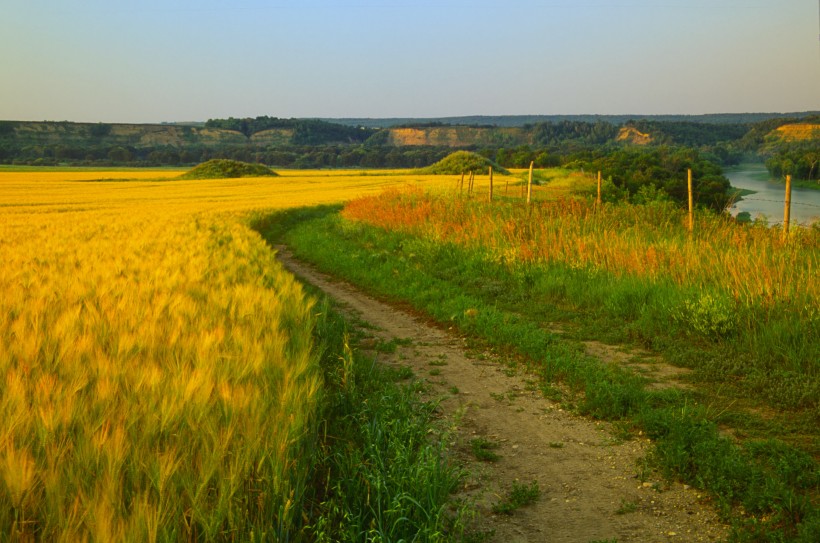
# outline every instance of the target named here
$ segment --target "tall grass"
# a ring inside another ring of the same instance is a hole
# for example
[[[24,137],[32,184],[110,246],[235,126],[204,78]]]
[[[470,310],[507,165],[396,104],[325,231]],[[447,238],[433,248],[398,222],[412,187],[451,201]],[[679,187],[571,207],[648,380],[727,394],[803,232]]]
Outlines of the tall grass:
[[[435,404],[419,402],[417,385],[399,382],[403,376],[398,370],[383,367],[364,357],[350,353],[329,377],[331,395],[327,404],[327,425],[323,426],[324,446],[318,468],[326,477],[319,483],[316,521],[306,528],[313,542],[404,541],[442,542],[451,540],[463,532],[463,510],[450,509],[450,494],[458,487],[460,472],[445,450],[446,437],[432,423]]]
[[[431,242],[461,246],[480,252],[487,261],[539,282],[530,289],[554,301],[601,309],[615,317],[645,324],[636,331],[649,344],[661,330],[690,335],[693,342],[730,344],[742,357],[729,371],[746,379],[757,392],[776,382],[774,389],[766,392],[779,406],[816,409],[820,390],[820,345],[808,339],[820,334],[820,284],[816,280],[820,255],[820,230],[796,228],[784,244],[780,232],[760,225],[739,225],[731,219],[706,212],[697,214],[695,235],[687,233],[685,213],[668,203],[639,206],[606,204],[598,210],[592,202],[576,199],[536,202],[530,207],[511,201],[488,203],[414,191],[390,191],[380,196],[366,197],[350,202],[341,213],[345,218],[412,235]]]
[[[579,199],[538,202],[528,208],[515,201],[505,201],[493,203],[404,191],[393,190],[384,194],[354,200],[345,207],[343,216],[385,228],[409,231],[429,239],[482,248],[499,260],[513,265],[523,262],[559,262],[593,271],[601,270],[619,276],[632,275],[653,282],[668,281],[681,287],[703,286],[722,290],[738,303],[770,307],[784,301],[794,304],[802,316],[811,316],[811,305],[817,302],[820,286],[812,279],[817,272],[820,235],[816,229],[794,229],[788,244],[781,243],[780,232],[761,225],[739,225],[730,218],[706,212],[698,214],[695,235],[691,237],[686,229],[686,213],[669,202],[643,206],[606,204],[600,211],[591,201]]]
[[[721,511],[736,527],[731,541],[745,542],[816,541],[820,533],[820,515],[815,502],[820,481],[816,458],[816,423],[817,379],[807,373],[790,381],[778,381],[778,373],[761,371],[761,385],[770,395],[757,392],[754,383],[738,383],[740,374],[749,379],[765,362],[722,336],[707,336],[669,314],[670,301],[685,301],[686,289],[633,276],[616,277],[601,271],[594,274],[559,263],[513,263],[495,261],[487,250],[434,240],[398,230],[388,230],[329,214],[327,209],[320,218],[296,225],[285,237],[298,256],[383,296],[411,304],[438,321],[522,359],[552,397],[556,395],[555,381],[563,383],[560,399],[585,415],[617,421],[620,427],[643,432],[655,439],[650,461],[670,476],[711,492]],[[546,323],[559,320],[572,338],[581,332],[598,339],[632,340],[651,335],[651,340],[671,361],[689,361],[696,369],[692,379],[697,389],[649,389],[645,377],[621,366],[588,356],[572,341],[560,340]],[[765,405],[768,400],[777,405],[788,403],[799,411],[781,411]],[[812,342],[810,336],[797,342],[803,347]],[[722,323],[702,316],[703,322]]]

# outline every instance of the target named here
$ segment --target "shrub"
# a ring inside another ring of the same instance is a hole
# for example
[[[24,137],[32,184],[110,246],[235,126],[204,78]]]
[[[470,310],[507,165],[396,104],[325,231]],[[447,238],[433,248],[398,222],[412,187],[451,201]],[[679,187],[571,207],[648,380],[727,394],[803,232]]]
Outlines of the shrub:
[[[224,159],[213,159],[199,165],[182,175],[179,179],[210,179],[277,176],[278,174],[265,165],[259,164],[252,164],[239,161]]]
[[[707,337],[715,339],[725,337],[734,331],[736,318],[733,310],[726,300],[707,294],[700,294],[696,300],[685,300],[684,307],[675,314],[675,319],[686,325],[693,330]]]
[[[507,170],[487,158],[475,153],[467,151],[458,151],[449,155],[443,159],[421,170],[423,173],[445,175],[457,175],[463,173],[486,173],[491,165],[496,173],[509,174]]]

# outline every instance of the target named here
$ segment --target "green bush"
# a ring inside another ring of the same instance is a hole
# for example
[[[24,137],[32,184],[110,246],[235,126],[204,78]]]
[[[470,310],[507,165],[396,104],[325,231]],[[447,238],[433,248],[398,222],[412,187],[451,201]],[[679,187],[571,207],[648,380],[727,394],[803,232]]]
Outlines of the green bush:
[[[716,339],[729,336],[734,330],[736,325],[736,315],[729,302],[724,299],[707,294],[700,294],[695,300],[686,300],[683,307],[675,313],[675,319],[696,332],[710,338]]]
[[[213,159],[199,165],[182,175],[179,179],[211,179],[232,178],[255,177],[271,177],[279,175],[266,166],[259,164],[252,164],[239,161],[224,159]]]
[[[424,173],[439,175],[458,175],[462,173],[473,173],[477,174],[486,173],[491,165],[496,173],[509,174],[507,170],[487,158],[475,153],[467,151],[456,151],[438,162],[420,170]]]

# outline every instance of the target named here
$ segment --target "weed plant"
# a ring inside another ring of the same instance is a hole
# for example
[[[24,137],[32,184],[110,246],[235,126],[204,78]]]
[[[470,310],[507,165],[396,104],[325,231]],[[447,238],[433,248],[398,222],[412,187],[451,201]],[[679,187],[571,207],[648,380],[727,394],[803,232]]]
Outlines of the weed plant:
[[[524,506],[532,504],[540,497],[541,493],[539,486],[535,481],[528,485],[514,481],[512,486],[505,499],[492,507],[493,513],[507,514],[511,514],[516,510]]]
[[[450,495],[455,489],[461,477],[460,471],[448,459],[441,439],[431,439],[431,416],[435,406],[419,402],[415,387],[402,382],[404,375],[349,353],[328,375],[331,394],[326,409],[323,436],[324,447],[318,472],[325,474],[320,486],[317,518],[307,530],[312,541],[322,542],[393,541],[445,541],[462,529],[459,511],[454,515],[448,508]]]
[[[479,460],[490,462],[496,462],[502,457],[494,451],[499,447],[498,443],[479,437],[471,440],[470,443],[471,450],[474,456]]]

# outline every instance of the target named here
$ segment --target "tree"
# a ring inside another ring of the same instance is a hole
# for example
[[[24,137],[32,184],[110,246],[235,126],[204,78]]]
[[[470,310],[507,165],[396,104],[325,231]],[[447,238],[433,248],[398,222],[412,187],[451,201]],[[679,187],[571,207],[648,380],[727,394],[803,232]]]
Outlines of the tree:
[[[117,146],[111,148],[108,153],[108,158],[112,161],[118,163],[124,163],[129,162],[133,159],[133,154],[127,149],[121,146]]]

